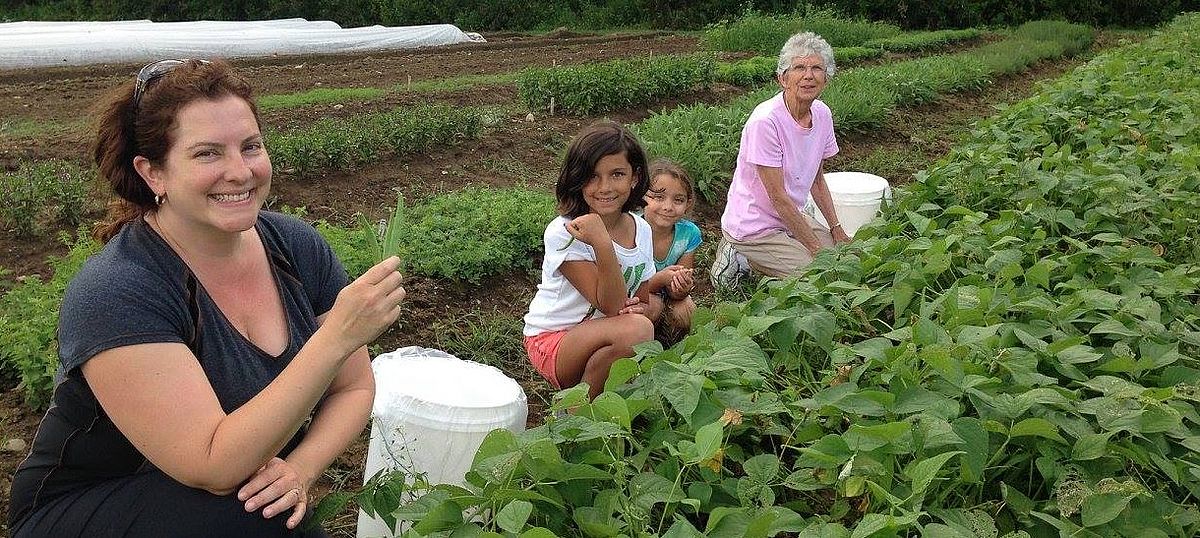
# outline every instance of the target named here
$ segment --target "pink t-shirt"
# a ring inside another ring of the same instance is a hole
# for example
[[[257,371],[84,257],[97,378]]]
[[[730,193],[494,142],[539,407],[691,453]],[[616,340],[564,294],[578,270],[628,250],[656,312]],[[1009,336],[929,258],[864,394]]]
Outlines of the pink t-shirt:
[[[748,240],[781,230],[786,231],[787,227],[772,204],[754,165],[782,168],[787,194],[799,209],[805,206],[812,183],[822,161],[836,154],[839,150],[834,133],[832,115],[829,107],[819,100],[815,100],[811,106],[812,128],[805,128],[799,125],[787,110],[780,93],[755,107],[743,130],[737,162],[721,223],[722,229],[735,239]]]

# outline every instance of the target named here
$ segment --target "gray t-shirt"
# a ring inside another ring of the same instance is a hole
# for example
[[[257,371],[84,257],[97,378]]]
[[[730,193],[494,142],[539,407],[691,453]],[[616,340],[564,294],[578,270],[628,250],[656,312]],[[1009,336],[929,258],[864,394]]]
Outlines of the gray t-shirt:
[[[13,477],[12,510],[14,519],[59,494],[107,479],[114,479],[147,469],[149,463],[116,428],[103,412],[78,367],[102,351],[140,343],[171,342],[185,343],[196,356],[226,413],[232,412],[265,388],[288,364],[318,327],[316,317],[330,310],[339,291],[347,284],[347,275],[327,243],[310,225],[289,216],[262,211],[255,226],[264,244],[287,319],[289,342],[284,352],[275,358],[255,346],[231,325],[189,269],[160,236],[140,218],[125,226],[97,255],[89,259],[69,285],[61,309],[58,329],[60,369],[52,407],[44,418],[28,458]],[[281,454],[289,452],[301,438],[299,433]]]

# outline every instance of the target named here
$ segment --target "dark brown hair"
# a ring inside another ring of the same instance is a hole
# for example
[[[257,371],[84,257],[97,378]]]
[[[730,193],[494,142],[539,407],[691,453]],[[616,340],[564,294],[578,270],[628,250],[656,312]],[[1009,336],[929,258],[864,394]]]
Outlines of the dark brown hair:
[[[649,166],[649,177],[651,181],[660,174],[666,174],[674,177],[682,183],[685,189],[689,202],[695,201],[696,197],[695,187],[692,180],[685,170],[680,165],[669,159],[660,157],[653,160]]]
[[[137,110],[133,102],[134,82],[133,78],[110,91],[100,102],[96,131],[92,152],[100,177],[110,185],[117,197],[109,203],[108,218],[94,231],[95,238],[106,243],[126,224],[156,209],[155,194],[133,167],[135,156],[143,156],[156,166],[161,166],[174,141],[177,114],[182,108],[197,100],[216,100],[229,96],[240,97],[248,103],[257,122],[259,118],[251,87],[247,81],[235,73],[228,63],[220,60],[202,62],[193,60],[180,65],[166,74],[147,83]]]
[[[632,168],[636,181],[629,197],[622,208],[623,213],[633,211],[645,206],[644,197],[649,185],[646,156],[634,134],[621,124],[607,120],[599,120],[584,128],[570,143],[556,186],[557,209],[560,215],[574,219],[591,211],[583,197],[583,189],[592,179],[597,164],[603,157],[624,153]]]

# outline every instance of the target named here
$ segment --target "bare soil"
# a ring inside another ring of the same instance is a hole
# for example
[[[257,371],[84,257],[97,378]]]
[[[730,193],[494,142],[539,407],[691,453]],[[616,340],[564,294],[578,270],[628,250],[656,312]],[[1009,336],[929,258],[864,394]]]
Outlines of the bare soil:
[[[313,176],[275,175],[272,203],[307,208],[308,216],[346,223],[356,212],[375,218],[384,214],[399,189],[410,201],[472,185],[498,186],[523,185],[551,189],[558,170],[558,154],[573,134],[595,118],[563,116],[526,118],[524,112],[504,118],[480,138],[410,156],[389,157],[362,167]],[[510,73],[525,67],[584,63],[639,55],[684,53],[699,50],[696,37],[657,33],[595,36],[569,34],[535,37],[517,34],[488,35],[490,43],[372,54],[269,58],[234,62],[262,94],[292,93],[318,87],[373,87],[389,89],[415,81],[466,75]],[[87,67],[0,71],[0,122],[51,123],[68,127],[26,137],[8,136],[0,129],[0,169],[14,169],[20,161],[57,158],[87,163],[88,131],[83,113],[108,89],[130,79],[138,65],[101,65]],[[898,110],[883,130],[839,139],[842,152],[827,165],[827,170],[854,169],[857,162],[874,151],[918,148],[923,158],[910,164],[914,173],[941,157],[975,120],[992,115],[997,104],[1013,102],[1033,92],[1038,81],[1054,78],[1081,62],[1080,58],[1045,63],[1021,74],[1002,78],[982,91],[946,96],[931,104]],[[409,295],[401,321],[376,343],[381,350],[408,345],[430,345],[436,341],[435,326],[470,312],[495,311],[517,318],[524,313],[536,283],[530,274],[518,272],[473,285],[415,276],[405,282]],[[388,109],[414,103],[434,101],[465,105],[492,104],[517,105],[516,92],[510,84],[434,94],[395,91],[380,99],[273,111],[263,118],[268,127],[300,124],[322,117]],[[15,275],[46,274],[46,257],[65,251],[51,230],[34,239],[17,239],[0,232],[0,266]],[[41,415],[24,407],[19,390],[10,381],[0,387],[0,442],[14,438],[30,443]],[[637,122],[656,110],[694,102],[724,102],[744,91],[735,87],[719,85],[645,109],[619,111],[608,116],[621,122]],[[320,489],[359,485],[366,451],[365,434],[327,472]],[[520,359],[507,372],[522,383],[529,395],[531,424],[539,422],[550,388]],[[0,452],[0,514],[7,514],[9,480],[25,451]],[[719,234],[720,203],[696,207],[695,218],[710,239]],[[327,526],[335,535],[354,535],[354,514],[346,511]],[[104,195],[98,194],[92,218],[100,218]],[[894,184],[911,181],[910,173],[892,179]]]

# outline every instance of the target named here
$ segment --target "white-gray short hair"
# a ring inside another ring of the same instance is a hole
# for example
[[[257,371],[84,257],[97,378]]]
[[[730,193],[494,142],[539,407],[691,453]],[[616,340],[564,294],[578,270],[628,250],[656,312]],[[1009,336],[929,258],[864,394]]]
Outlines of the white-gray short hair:
[[[791,36],[783,46],[780,52],[777,65],[777,75],[781,75],[788,69],[795,58],[816,55],[821,57],[827,77],[832,78],[836,71],[836,66],[832,47],[820,36],[812,32],[802,32]]]

